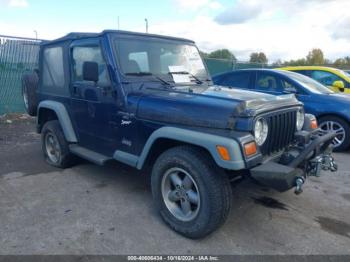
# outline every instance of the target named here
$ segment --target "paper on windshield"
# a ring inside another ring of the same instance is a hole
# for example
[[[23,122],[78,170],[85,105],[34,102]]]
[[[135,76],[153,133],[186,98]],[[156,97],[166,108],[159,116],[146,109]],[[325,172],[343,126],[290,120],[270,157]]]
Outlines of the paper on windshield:
[[[178,66],[169,66],[169,72],[172,73],[186,72],[187,71],[186,68],[182,65]]]
[[[188,74],[179,74],[187,71],[185,67],[183,66],[169,66],[169,71],[172,75],[173,79],[175,83],[189,83],[191,82],[190,75]]]

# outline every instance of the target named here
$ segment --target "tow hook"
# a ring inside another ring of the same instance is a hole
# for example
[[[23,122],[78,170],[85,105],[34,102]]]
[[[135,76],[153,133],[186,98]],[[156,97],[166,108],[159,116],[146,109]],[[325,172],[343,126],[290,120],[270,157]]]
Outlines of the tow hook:
[[[302,188],[305,182],[305,179],[302,177],[297,177],[295,182],[296,184],[295,191],[293,192],[297,195],[301,194],[303,191],[303,189]]]

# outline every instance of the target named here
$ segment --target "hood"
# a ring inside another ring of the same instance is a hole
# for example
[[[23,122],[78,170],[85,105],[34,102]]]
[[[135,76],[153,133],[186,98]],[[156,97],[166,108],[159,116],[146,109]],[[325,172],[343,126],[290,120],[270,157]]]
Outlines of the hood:
[[[240,112],[236,112],[236,116],[247,115],[252,116],[262,111],[273,110],[281,107],[299,104],[299,103],[294,94],[279,95],[279,96],[264,93],[241,89],[231,88],[220,86],[212,86],[200,94],[213,98],[222,98],[226,99],[230,101],[234,101],[240,105],[240,107],[236,109]]]
[[[190,87],[183,87],[174,90],[153,88],[154,92],[145,93],[139,100],[136,115],[141,119],[179,125],[184,125],[201,127],[224,128],[228,128],[232,126],[232,121],[238,117],[253,117],[258,114],[268,111],[273,111],[282,108],[302,105],[293,95],[277,96],[244,90],[234,89],[218,86],[212,86],[208,88],[198,88],[192,93],[188,91]]]

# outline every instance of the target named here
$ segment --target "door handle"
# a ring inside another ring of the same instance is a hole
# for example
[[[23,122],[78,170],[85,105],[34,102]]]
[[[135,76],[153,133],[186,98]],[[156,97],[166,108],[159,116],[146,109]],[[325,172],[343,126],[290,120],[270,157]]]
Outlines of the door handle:
[[[79,85],[73,85],[73,93],[77,95],[81,96],[81,94],[80,90]]]

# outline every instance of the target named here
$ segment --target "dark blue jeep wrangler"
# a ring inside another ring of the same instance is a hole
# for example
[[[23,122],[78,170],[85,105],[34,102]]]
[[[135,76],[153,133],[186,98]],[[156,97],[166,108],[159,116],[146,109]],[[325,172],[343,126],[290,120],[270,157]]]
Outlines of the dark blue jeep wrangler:
[[[198,238],[207,235],[223,224],[229,212],[231,203],[231,189],[229,179],[234,176],[250,176],[262,183],[282,192],[295,187],[296,193],[300,193],[307,175],[319,175],[320,169],[335,170],[336,166],[331,155],[332,150],[330,144],[335,134],[319,135],[316,120],[312,115],[304,114],[303,105],[295,99],[294,95],[277,96],[214,86],[194,42],[185,39],[120,31],[105,31],[99,34],[89,33],[72,33],[62,38],[41,44],[39,70],[23,77],[23,92],[25,104],[29,114],[37,116],[37,131],[42,134],[42,149],[47,162],[54,166],[64,168],[73,165],[77,156],[100,165],[112,160],[116,160],[141,170],[145,167],[152,167],[151,183],[154,201],[164,220],[171,228],[190,238]]]

